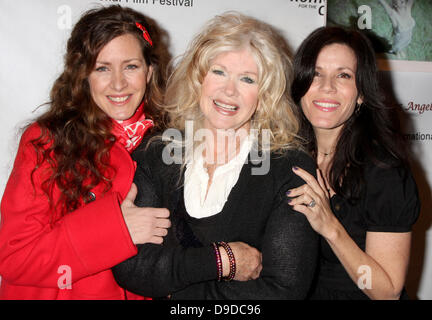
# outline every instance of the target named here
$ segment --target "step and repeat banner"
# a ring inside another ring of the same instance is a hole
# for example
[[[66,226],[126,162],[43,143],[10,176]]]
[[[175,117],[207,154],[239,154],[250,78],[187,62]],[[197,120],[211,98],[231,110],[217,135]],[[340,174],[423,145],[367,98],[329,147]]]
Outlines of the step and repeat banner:
[[[62,70],[66,42],[73,26],[83,12],[92,8],[117,4],[135,9],[155,20],[168,36],[170,54],[175,57],[183,53],[192,37],[197,33],[206,21],[216,15],[229,10],[236,10],[270,23],[283,34],[293,51],[312,30],[326,24],[327,16],[329,24],[350,25],[375,34],[385,39],[387,51],[379,52],[383,83],[392,102],[399,104],[405,125],[406,138],[412,143],[415,161],[415,173],[423,205],[421,217],[415,227],[413,249],[407,285],[410,295],[423,299],[432,299],[432,245],[431,218],[432,202],[431,198],[432,172],[428,165],[432,160],[431,136],[432,108],[431,86],[432,82],[431,33],[432,27],[427,22],[432,12],[431,0],[415,0],[410,14],[415,22],[411,29],[412,22],[400,22],[403,30],[408,32],[402,40],[394,35],[390,11],[381,3],[387,1],[390,5],[393,0],[351,0],[347,1],[329,0],[124,0],[48,0],[22,0],[12,1],[0,0],[0,198],[3,193],[14,159],[22,128],[44,109],[40,106],[48,101],[50,87]],[[411,31],[411,41],[407,40]]]

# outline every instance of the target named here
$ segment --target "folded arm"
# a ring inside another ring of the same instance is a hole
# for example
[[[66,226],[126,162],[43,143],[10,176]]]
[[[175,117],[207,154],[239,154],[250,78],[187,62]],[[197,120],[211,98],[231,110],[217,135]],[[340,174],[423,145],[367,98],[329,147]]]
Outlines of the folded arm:
[[[36,164],[36,155],[29,141],[34,137],[28,133],[23,136],[12,171],[3,196],[1,206],[2,216],[0,234],[0,273],[4,281],[17,285],[47,287],[58,287],[58,281],[65,266],[70,267],[73,282],[85,277],[107,269],[136,253],[136,248],[132,242],[120,210],[120,195],[115,192],[110,192],[103,197],[64,216],[53,224],[51,220],[53,213],[47,198],[40,188],[40,178],[35,174],[35,186],[32,185],[30,178],[31,172]],[[46,168],[40,168],[39,172]]]
[[[211,281],[199,284],[173,296],[182,299],[194,298],[199,299],[305,299],[311,285],[317,261],[318,249],[318,236],[312,229],[307,220],[300,214],[293,212],[286,203],[283,203],[273,211],[267,224],[262,247],[263,268],[259,278],[243,282],[238,281],[224,282]],[[189,289],[191,294],[196,296],[189,296]]]

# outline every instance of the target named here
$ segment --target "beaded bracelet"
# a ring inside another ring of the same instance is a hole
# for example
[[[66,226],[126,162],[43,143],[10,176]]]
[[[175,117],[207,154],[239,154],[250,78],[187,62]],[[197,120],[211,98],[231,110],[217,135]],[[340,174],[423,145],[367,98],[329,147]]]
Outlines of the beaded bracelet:
[[[221,281],[223,275],[222,262],[222,261],[218,245],[217,243],[212,243],[214,250],[216,258],[217,270],[217,280],[220,281]]]
[[[223,277],[224,280],[229,281],[233,280],[235,276],[236,270],[236,263],[234,255],[231,248],[230,247],[226,242],[220,241],[222,242],[218,242],[218,245],[222,246],[225,250],[227,254],[229,259],[230,269],[229,275],[227,277]]]

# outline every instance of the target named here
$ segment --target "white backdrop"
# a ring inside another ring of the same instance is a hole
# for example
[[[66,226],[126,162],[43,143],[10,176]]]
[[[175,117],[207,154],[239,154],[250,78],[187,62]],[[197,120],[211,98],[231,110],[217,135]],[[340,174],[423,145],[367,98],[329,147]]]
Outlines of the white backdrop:
[[[413,165],[413,173],[417,183],[422,206],[419,220],[415,225],[413,231],[412,253],[407,281],[407,289],[411,296],[416,296],[420,299],[432,300],[432,191],[432,128],[432,72],[393,72],[382,72],[384,80],[384,86],[387,86],[387,93],[399,103],[403,112],[403,124],[406,137],[411,144]]]
[[[13,163],[20,134],[19,129],[36,116],[35,108],[48,101],[49,91],[53,82],[62,70],[62,61],[66,42],[72,27],[83,11],[99,5],[119,4],[131,7],[142,12],[157,21],[170,35],[170,49],[173,56],[181,54],[192,37],[209,18],[228,10],[237,10],[268,22],[281,30],[293,49],[315,28],[325,24],[325,0],[176,0],[102,0],[98,1],[80,0],[20,0],[14,1],[0,0],[0,137],[0,198],[2,195]],[[432,256],[428,253],[432,243],[430,228],[431,188],[432,174],[427,165],[432,159],[430,140],[413,141],[417,151],[420,171],[418,175],[421,182],[420,192],[423,202],[422,217],[416,227],[415,246],[408,279],[410,292],[422,299],[432,299]],[[432,73],[393,73],[385,75],[400,102],[408,107],[411,101],[424,104],[431,103],[429,85],[432,81]],[[417,115],[416,111],[408,110],[414,116],[412,130],[431,134],[429,127],[432,111]]]

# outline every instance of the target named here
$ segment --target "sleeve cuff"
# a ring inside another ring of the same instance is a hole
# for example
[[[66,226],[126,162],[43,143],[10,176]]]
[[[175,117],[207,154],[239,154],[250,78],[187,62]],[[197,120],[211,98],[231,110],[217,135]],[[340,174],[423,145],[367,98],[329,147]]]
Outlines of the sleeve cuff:
[[[409,232],[413,229],[409,226],[369,226],[367,229],[368,232],[389,232],[400,233]]]

